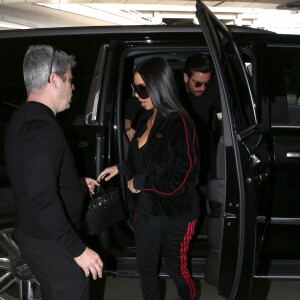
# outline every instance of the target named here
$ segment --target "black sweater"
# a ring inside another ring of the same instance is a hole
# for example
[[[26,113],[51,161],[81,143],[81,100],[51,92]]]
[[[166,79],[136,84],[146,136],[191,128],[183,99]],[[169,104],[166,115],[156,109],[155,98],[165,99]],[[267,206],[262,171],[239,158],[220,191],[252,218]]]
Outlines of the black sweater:
[[[64,135],[51,109],[44,105],[37,102],[25,102],[14,114],[7,128],[5,136],[5,149],[6,163],[16,205],[17,214],[16,229],[29,236],[40,239],[54,239],[74,257],[78,256],[84,251],[85,246],[78,236],[75,228],[80,222],[84,198],[79,178],[75,166],[72,154]]]

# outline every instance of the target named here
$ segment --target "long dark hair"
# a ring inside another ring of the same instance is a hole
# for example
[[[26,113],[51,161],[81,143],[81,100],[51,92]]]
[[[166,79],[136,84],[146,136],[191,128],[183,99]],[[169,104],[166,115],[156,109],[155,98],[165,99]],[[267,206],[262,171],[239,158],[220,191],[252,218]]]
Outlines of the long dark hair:
[[[179,100],[179,96],[175,80],[171,69],[168,63],[161,57],[154,57],[144,61],[136,67],[135,72],[140,74],[144,81],[148,91],[148,93],[154,105],[158,110],[161,113],[166,116],[174,112],[181,112],[187,114],[183,107],[181,105]]]

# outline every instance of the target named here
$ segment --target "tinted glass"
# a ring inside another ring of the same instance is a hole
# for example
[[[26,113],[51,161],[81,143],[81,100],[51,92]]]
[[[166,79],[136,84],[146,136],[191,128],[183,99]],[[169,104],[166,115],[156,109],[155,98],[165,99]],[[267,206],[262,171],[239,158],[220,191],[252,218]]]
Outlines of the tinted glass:
[[[271,108],[272,124],[279,124],[300,125],[300,47],[270,46],[268,50],[269,66],[268,71],[269,81],[270,83],[269,90],[271,97]]]
[[[219,26],[219,23],[215,29],[217,29],[218,49],[219,60],[225,76],[225,84],[227,85],[229,93],[229,105],[231,106],[231,110],[236,132],[240,132],[256,124],[256,115],[252,90],[249,84],[248,78],[249,73],[246,69],[245,64],[242,60],[242,56],[239,52],[231,36],[224,27]]]
[[[225,75],[227,80],[226,80],[230,93],[230,104],[231,104],[236,131],[238,132],[242,131],[251,126],[255,125],[255,120],[254,109],[250,92],[249,93],[249,88],[245,70],[243,68],[245,63],[241,63],[239,54],[234,48],[232,42],[231,44],[229,41],[225,43],[227,55],[226,58],[227,62],[224,66]],[[226,40],[226,36],[222,36],[223,41]]]

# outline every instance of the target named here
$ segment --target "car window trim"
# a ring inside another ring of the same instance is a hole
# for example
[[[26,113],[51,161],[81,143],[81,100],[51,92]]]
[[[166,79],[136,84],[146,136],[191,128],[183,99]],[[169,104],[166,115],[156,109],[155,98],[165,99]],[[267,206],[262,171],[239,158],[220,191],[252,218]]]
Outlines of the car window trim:
[[[109,46],[108,44],[102,44],[100,48],[97,60],[94,71],[93,78],[91,84],[89,95],[87,103],[85,117],[85,121],[87,125],[98,125],[98,102],[99,102],[102,85],[102,83],[104,72],[104,67]]]

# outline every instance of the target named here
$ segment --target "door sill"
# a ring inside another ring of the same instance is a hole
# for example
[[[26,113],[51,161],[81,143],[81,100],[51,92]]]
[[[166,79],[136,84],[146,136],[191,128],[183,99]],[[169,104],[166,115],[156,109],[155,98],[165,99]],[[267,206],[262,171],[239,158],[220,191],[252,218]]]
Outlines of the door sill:
[[[300,279],[300,260],[290,260],[278,259],[275,259],[271,260],[266,260],[260,261],[259,266],[255,275],[254,278],[261,279],[267,279],[274,280],[278,279],[285,280],[295,280]]]

